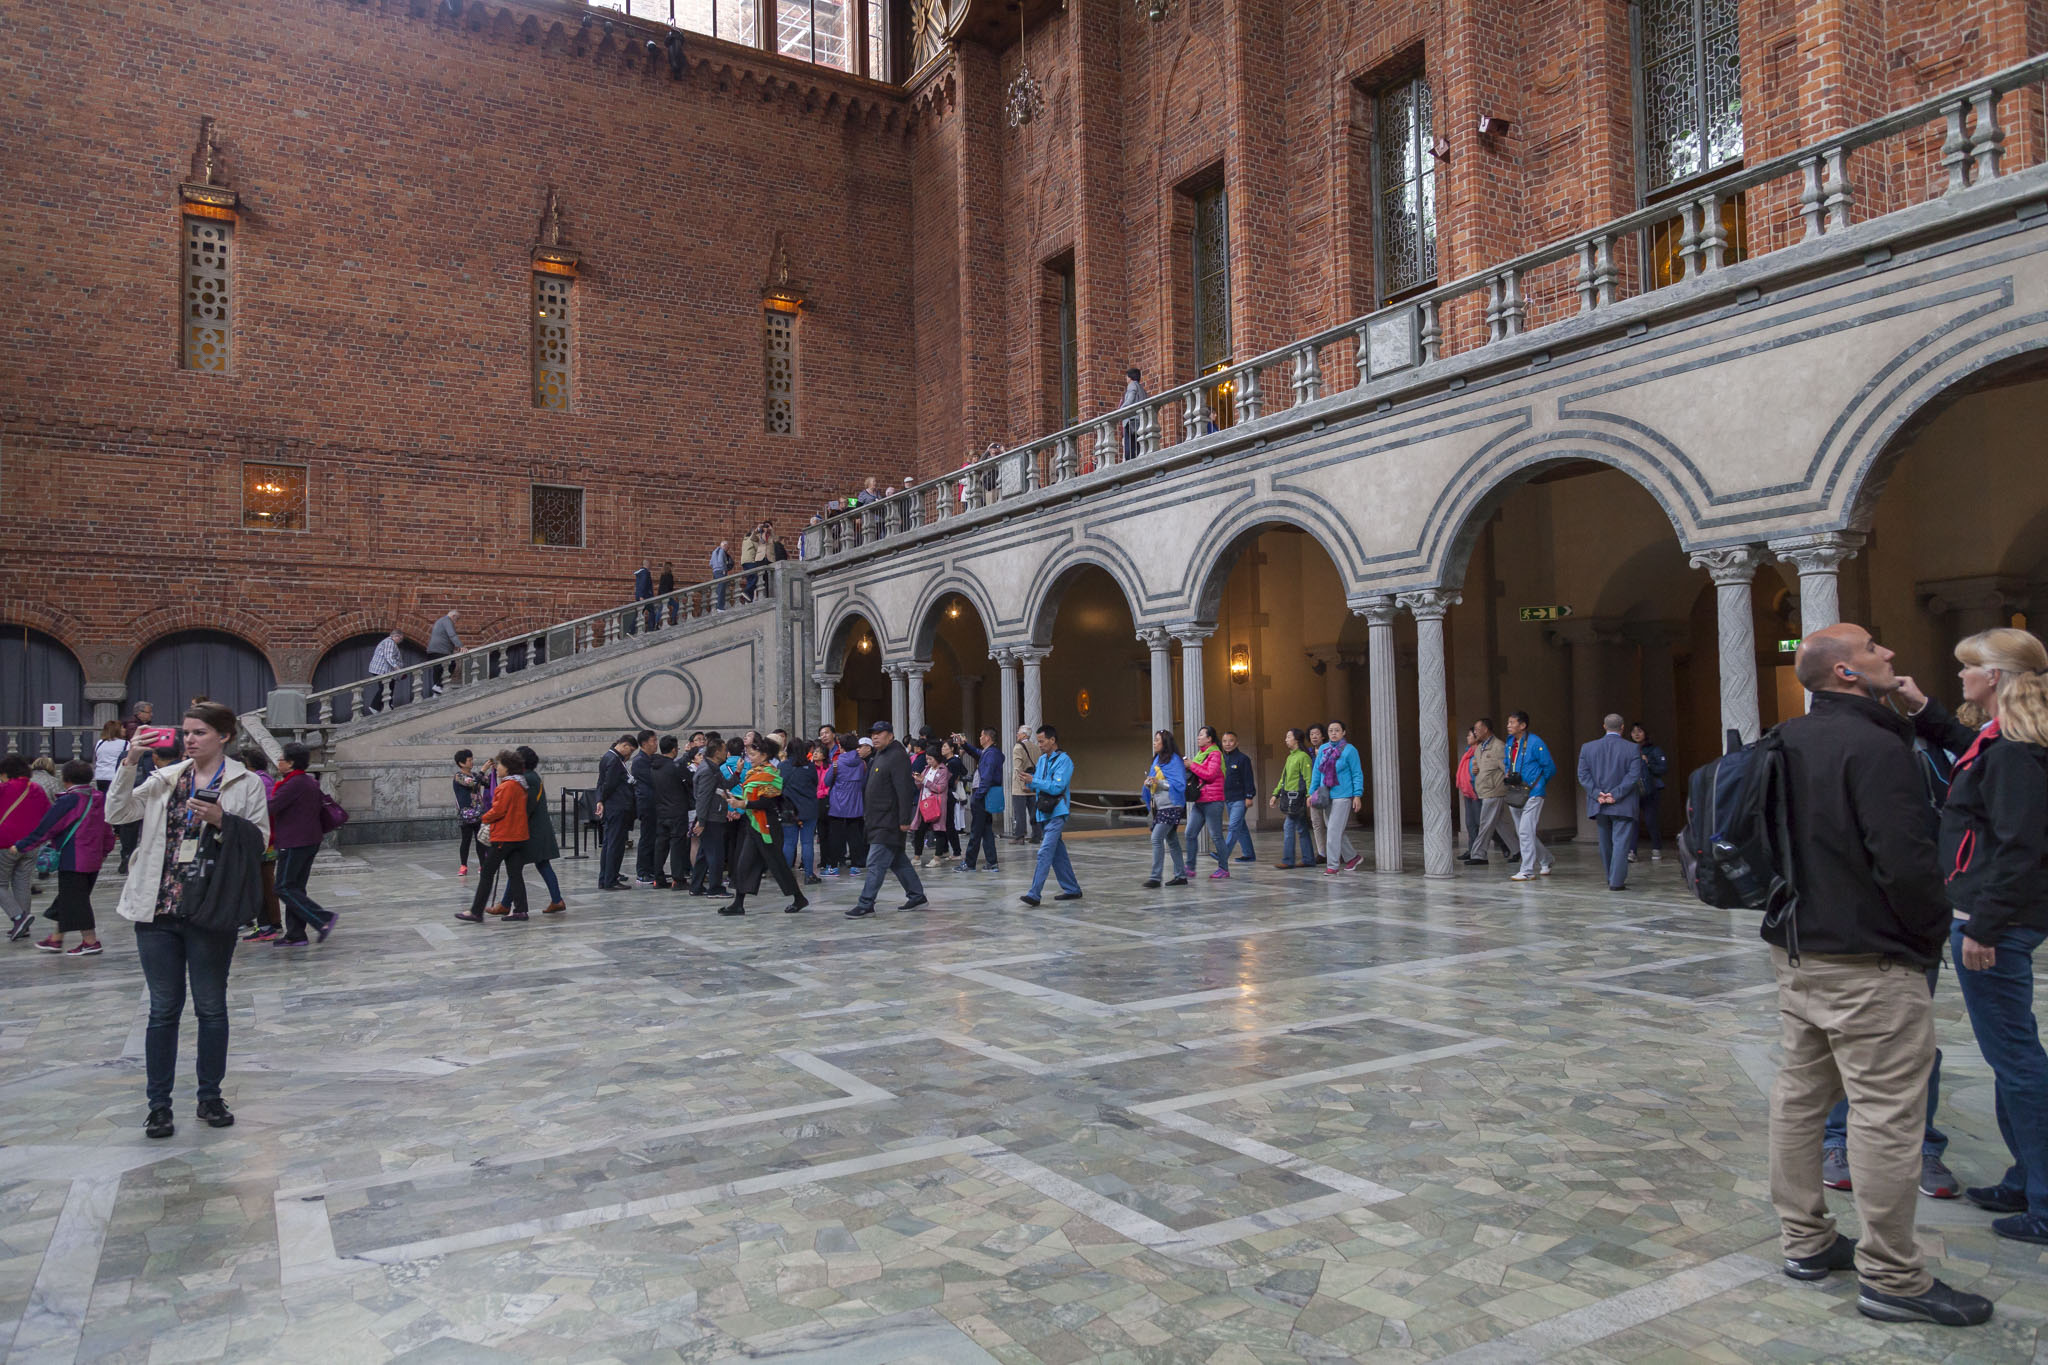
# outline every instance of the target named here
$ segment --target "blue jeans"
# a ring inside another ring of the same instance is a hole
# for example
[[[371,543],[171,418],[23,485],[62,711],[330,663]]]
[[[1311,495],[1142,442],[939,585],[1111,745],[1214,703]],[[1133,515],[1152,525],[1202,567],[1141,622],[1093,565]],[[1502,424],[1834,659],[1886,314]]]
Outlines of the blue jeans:
[[[1611,815],[1603,813],[1595,816],[1602,862],[1606,870],[1607,884],[1614,889],[1625,887],[1628,873],[1628,855],[1633,846],[1635,821],[1633,817]]]
[[[727,586],[723,581],[722,574],[714,585],[713,594],[715,610],[722,611],[726,609]]]
[[[892,847],[877,843],[869,843],[864,884],[857,903],[863,909],[872,909],[885,877],[893,872],[901,884],[908,898],[919,898],[925,893],[912,861],[901,845]]]
[[[1934,1124],[1940,1091],[1941,1052],[1937,1048],[1928,1083],[1925,1127],[1923,1138],[1923,1155],[1939,1158],[1944,1154],[1949,1140]],[[1846,1098],[1837,1103],[1826,1119],[1823,1147],[1846,1148],[1848,1104]],[[1926,972],[1930,994],[1936,991],[1940,969],[1938,964]]]
[[[1290,815],[1284,818],[1282,863],[1299,864],[1311,863],[1316,856],[1313,841],[1306,819]]]
[[[1033,877],[1028,894],[1035,898],[1039,897],[1049,873],[1055,876],[1062,892],[1078,895],[1081,891],[1062,837],[1068,816],[1063,814],[1044,819]]]
[[[1247,816],[1247,801],[1239,799],[1226,801],[1227,833],[1223,843],[1226,855],[1239,850],[1247,861],[1255,858],[1255,851],[1249,834]]]
[[[1963,967],[1963,923],[1958,921],[1952,931],[1952,951],[1959,985],[1981,1053],[1994,1072],[1996,1121],[2014,1162],[1999,1183],[2009,1191],[2025,1191],[2030,1219],[2048,1218],[2048,1054],[2044,1054],[2034,1013],[2032,955],[2048,935],[2036,930],[2007,929],[1997,944],[1995,965],[1979,972]]]
[[[1175,834],[1175,826],[1162,822],[1154,822],[1150,832],[1152,855],[1150,878],[1155,881],[1161,881],[1167,852],[1171,851],[1174,877],[1184,877],[1186,870],[1183,860],[1181,843]]]
[[[1211,851],[1220,870],[1227,867],[1228,852],[1224,839],[1224,802],[1195,802],[1188,806],[1189,818],[1186,834],[1186,856],[1189,870],[1193,871],[1198,860],[1201,834],[1205,826],[1208,828]]]
[[[197,1100],[220,1099],[229,1043],[226,985],[236,942],[235,932],[203,931],[180,918],[159,922],[137,922],[134,937],[150,1000],[145,1037],[146,1093],[150,1109],[170,1107],[176,1071],[179,1027],[186,999],[188,976],[197,1031]]]
[[[794,870],[806,876],[815,876],[815,842],[816,819],[790,822],[783,827],[783,856]],[[801,854],[801,866],[798,860],[799,850]]]

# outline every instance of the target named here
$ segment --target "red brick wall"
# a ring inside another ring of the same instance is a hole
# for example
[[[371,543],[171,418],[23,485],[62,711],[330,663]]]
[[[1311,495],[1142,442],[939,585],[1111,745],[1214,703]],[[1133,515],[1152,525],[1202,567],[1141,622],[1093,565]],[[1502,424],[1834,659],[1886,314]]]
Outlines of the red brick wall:
[[[281,678],[306,677],[326,645],[363,628],[398,623],[418,638],[452,604],[470,642],[600,608],[625,596],[641,555],[673,560],[684,583],[706,576],[710,545],[768,513],[792,537],[822,500],[897,462],[914,443],[910,158],[898,91],[690,38],[691,70],[677,82],[633,41],[562,25],[563,7],[469,6],[463,18],[396,0],[211,0],[204,6],[21,0],[11,7],[5,89],[7,211],[0,226],[15,308],[0,345],[0,597],[50,603],[51,625],[97,679],[116,680],[158,627],[148,613],[188,598],[268,651]],[[244,201],[234,245],[234,372],[219,377],[179,369],[179,195],[203,113],[218,118],[224,177]],[[548,185],[559,190],[565,239],[585,254],[575,296],[575,411],[541,412],[530,404],[529,258]],[[810,301],[800,325],[797,437],[763,434],[761,287],[779,229]],[[310,532],[244,532],[239,471],[245,456],[311,465]],[[527,545],[530,481],[577,483],[586,489],[586,550]]]

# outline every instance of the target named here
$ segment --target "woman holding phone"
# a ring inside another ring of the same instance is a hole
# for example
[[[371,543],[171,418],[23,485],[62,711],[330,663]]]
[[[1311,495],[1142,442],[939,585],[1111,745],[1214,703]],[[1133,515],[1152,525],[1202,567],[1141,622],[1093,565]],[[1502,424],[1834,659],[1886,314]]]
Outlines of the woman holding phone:
[[[180,1024],[189,984],[197,1026],[197,1116],[216,1129],[233,1125],[234,1117],[221,1097],[229,1039],[226,985],[239,925],[253,920],[260,897],[260,873],[251,867],[239,881],[249,903],[236,906],[225,930],[194,922],[205,849],[247,848],[252,837],[257,860],[269,837],[268,805],[261,780],[226,752],[239,727],[231,708],[204,700],[188,708],[180,727],[185,760],[157,767],[138,784],[136,774],[142,748],[133,745],[124,756],[106,796],[109,823],[139,822],[139,835],[118,912],[135,923],[135,942],[150,996],[145,1048],[148,1137],[167,1138],[175,1133],[171,1104]],[[224,852],[213,870],[218,877],[228,869]]]

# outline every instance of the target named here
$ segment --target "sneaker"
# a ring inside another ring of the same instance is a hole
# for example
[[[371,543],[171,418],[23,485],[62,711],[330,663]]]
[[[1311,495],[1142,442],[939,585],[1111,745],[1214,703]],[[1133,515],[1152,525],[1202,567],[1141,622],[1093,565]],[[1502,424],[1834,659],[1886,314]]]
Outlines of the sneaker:
[[[1535,876],[1528,874],[1517,872],[1507,879],[1512,882],[1529,882],[1535,880]]]
[[[1993,1220],[1991,1227],[1995,1234],[2003,1238],[2030,1243],[2048,1245],[2048,1219],[2025,1213]]]
[[[1141,883],[1142,889],[1159,889],[1162,884],[1160,880],[1155,878],[1149,878]]]
[[[1225,868],[1217,868],[1209,874],[1209,880],[1222,880],[1229,879],[1231,875],[1229,871]]]
[[[283,932],[279,926],[267,925],[260,925],[244,938],[243,942],[269,942],[281,937]]]
[[[654,879],[648,878],[636,878],[634,882],[635,887],[641,889],[647,889],[656,887],[657,883]]]
[[[1829,1145],[1824,1147],[1822,1181],[1826,1188],[1842,1191],[1852,1190],[1851,1177],[1845,1147]]]
[[[236,1118],[221,1099],[214,1098],[199,1101],[196,1108],[196,1115],[210,1126],[216,1128],[232,1127]]]
[[[168,1107],[153,1108],[148,1112],[145,1123],[145,1135],[151,1139],[167,1139],[174,1135],[175,1129],[172,1110]]]
[[[1253,855],[1239,855],[1234,857],[1233,861],[1241,863],[1248,863],[1256,861]]]
[[[898,907],[902,910],[915,910],[924,908],[929,904],[928,898],[921,894],[909,898]]]
[[[1341,868],[1333,865],[1325,865],[1323,869],[1324,875],[1331,876],[1336,876],[1341,875]]]
[[[826,877],[835,877],[840,875],[838,868],[827,867],[821,871],[821,876]]]
[[[1855,1239],[1838,1234],[1832,1245],[1822,1252],[1802,1258],[1785,1257],[1783,1263],[1783,1273],[1790,1278],[1803,1281],[1819,1281],[1834,1271],[1852,1269],[1854,1265],[1854,1255],[1857,1243]]]
[[[466,877],[469,873],[469,868],[467,864],[459,864],[458,869],[458,877]]]
[[[1344,862],[1342,866],[1344,871],[1354,871],[1358,869],[1362,863],[1363,854],[1355,854],[1352,858]]]
[[[2002,1214],[2024,1213],[2028,1207],[2025,1192],[2000,1185],[1987,1187],[1972,1187],[1964,1190],[1964,1196],[1969,1202],[1986,1211]]]
[[[28,935],[33,926],[31,915],[25,914],[13,921],[8,937],[9,942],[18,941]]]
[[[1292,862],[1280,862],[1275,865],[1277,869],[1284,870],[1290,870],[1298,865]]]
[[[1987,1297],[1955,1290],[1936,1278],[1925,1294],[1910,1296],[1886,1294],[1865,1284],[1859,1285],[1858,1311],[1867,1317],[1884,1321],[1925,1321],[1947,1326],[1968,1326],[1982,1324],[1992,1316],[1992,1303]]]
[[[1652,861],[1661,861],[1662,857],[1662,853],[1661,850],[1653,850],[1651,857],[1652,857]]]
[[[816,875],[808,874],[803,878],[803,885],[816,885],[820,884],[820,877]],[[682,884],[678,882],[678,887]]]
[[[278,947],[285,947],[308,946],[312,940],[303,936],[297,937],[279,937],[271,941],[271,946]]]
[[[64,956],[71,957],[80,957],[98,955],[103,951],[103,946],[100,942],[82,943],[64,951]]]
[[[1919,1190],[1924,1196],[1939,1199],[1956,1199],[1961,1191],[1960,1182],[1950,1169],[1935,1155],[1923,1153]]]
[[[65,951],[61,934],[54,934],[48,938],[36,941],[34,945],[39,950],[55,953],[61,953]]]
[[[1627,862],[1632,864],[1637,861],[1637,857],[1636,852],[1632,851],[1627,854]]]
[[[1550,864],[1546,864],[1538,869],[1538,876],[1549,876],[1553,874],[1554,865]]]
[[[330,911],[328,915],[326,922],[316,928],[316,940],[323,943],[327,940],[338,925],[338,912]]]

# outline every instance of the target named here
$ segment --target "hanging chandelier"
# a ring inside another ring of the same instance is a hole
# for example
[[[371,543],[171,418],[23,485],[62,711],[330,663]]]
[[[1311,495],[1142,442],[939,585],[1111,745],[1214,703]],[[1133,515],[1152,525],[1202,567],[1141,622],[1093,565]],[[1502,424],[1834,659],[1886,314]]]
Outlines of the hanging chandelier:
[[[1018,10],[1020,35],[1018,73],[1006,92],[1005,109],[1008,125],[1013,128],[1020,128],[1033,122],[1045,112],[1045,99],[1041,85],[1031,72],[1024,54],[1024,19],[1021,2],[1013,6]]]
[[[1135,0],[1136,7],[1150,21],[1156,23],[1166,18],[1171,6],[1171,0]]]

